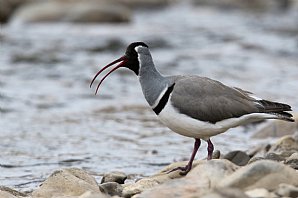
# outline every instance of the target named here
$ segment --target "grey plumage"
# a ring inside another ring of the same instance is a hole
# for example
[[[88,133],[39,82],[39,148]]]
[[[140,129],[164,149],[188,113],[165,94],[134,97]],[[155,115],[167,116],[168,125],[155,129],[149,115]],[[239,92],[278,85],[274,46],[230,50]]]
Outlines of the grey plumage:
[[[172,93],[171,102],[174,107],[181,113],[202,121],[213,123],[226,119],[243,116],[243,115],[253,113],[266,113],[278,115],[280,119],[284,119],[290,121],[294,121],[291,114],[284,112],[285,111],[291,111],[290,106],[285,104],[272,102],[265,100],[257,100],[250,96],[251,93],[238,88],[229,87],[217,81],[205,77],[193,76],[177,76],[175,82],[175,87]]]
[[[278,116],[277,118],[292,121],[292,115],[283,111],[291,111],[290,106],[285,104],[273,102],[265,100],[258,100],[252,97],[251,98],[252,93],[241,89],[227,86],[218,81],[209,78],[189,75],[190,76],[173,76],[165,77],[161,75],[155,67],[152,57],[148,48],[141,47],[137,47],[138,59],[140,63],[139,74],[139,80],[145,97],[150,106],[154,108],[158,99],[163,91],[175,84],[170,99],[171,104],[181,113],[199,120],[214,123],[227,119],[240,117],[247,114],[256,113],[266,113]]]

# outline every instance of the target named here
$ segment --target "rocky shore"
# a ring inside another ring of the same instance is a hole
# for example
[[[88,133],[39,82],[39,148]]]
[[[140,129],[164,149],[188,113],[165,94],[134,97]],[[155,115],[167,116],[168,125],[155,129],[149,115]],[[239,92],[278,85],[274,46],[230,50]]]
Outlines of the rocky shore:
[[[180,175],[178,171],[168,173],[168,171],[176,167],[186,165],[186,161],[170,164],[154,175],[131,182],[126,181],[129,176],[122,172],[112,172],[104,174],[100,182],[95,179],[92,175],[83,169],[75,168],[68,168],[55,171],[36,189],[29,193],[19,192],[7,187],[0,187],[0,198],[93,198],[116,197],[152,198],[167,197],[192,197],[215,198],[250,198],[262,197],[266,198],[281,197],[290,197],[294,198],[298,197],[298,140],[297,123],[293,123],[288,129],[288,133],[293,135],[284,135],[272,144],[262,145],[249,151],[233,151],[221,156],[219,151],[214,152],[213,160],[208,161],[204,159],[195,161],[193,169],[185,176]],[[261,130],[269,136],[280,136],[280,122],[276,121],[270,123]],[[273,132],[267,128],[277,128],[277,133],[268,134],[268,131]]]

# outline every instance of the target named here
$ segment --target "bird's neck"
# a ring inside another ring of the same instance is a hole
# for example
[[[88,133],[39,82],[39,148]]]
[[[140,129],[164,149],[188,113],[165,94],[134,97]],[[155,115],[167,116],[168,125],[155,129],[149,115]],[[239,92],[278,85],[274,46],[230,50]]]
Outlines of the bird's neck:
[[[162,76],[156,68],[151,57],[151,55],[147,56],[149,57],[139,57],[140,66],[139,73],[139,81],[141,85],[144,96],[147,101],[151,107],[154,107],[156,102],[159,98],[162,93],[167,89],[168,85],[168,79],[163,76]]]

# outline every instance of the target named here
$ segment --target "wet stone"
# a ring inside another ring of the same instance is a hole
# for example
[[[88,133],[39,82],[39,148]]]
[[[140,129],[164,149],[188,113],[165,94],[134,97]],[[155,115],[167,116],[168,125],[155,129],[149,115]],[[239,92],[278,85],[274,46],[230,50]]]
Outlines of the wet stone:
[[[15,190],[11,188],[3,186],[0,186],[0,197],[2,197],[1,195],[7,194],[7,196],[7,197],[10,197],[10,196],[8,196],[10,194],[11,196],[12,197],[15,196],[21,197],[25,197],[27,195],[23,193]]]
[[[115,182],[119,184],[124,184],[125,180],[127,179],[127,175],[125,173],[117,171],[113,171],[115,172],[111,172],[104,175],[101,181],[101,184],[109,182]]]
[[[251,190],[257,188],[264,188],[269,190],[273,190],[277,188],[279,184],[284,183],[294,185],[298,185],[298,172],[291,168],[281,163],[269,160],[261,160],[243,167],[239,169],[230,175],[224,178],[219,184],[219,186],[224,187],[232,187],[239,188],[245,190]]]
[[[146,190],[148,190],[159,185],[160,183],[153,178],[144,178],[133,184],[125,186],[123,190],[122,195],[124,197],[132,197],[132,196],[140,193]]]
[[[247,153],[250,158],[257,157],[262,157],[268,152],[271,147],[271,145],[269,144],[265,145],[260,145],[247,151]]]
[[[213,152],[212,159],[219,159],[221,155],[220,151],[218,150],[216,150]]]
[[[284,161],[285,159],[285,158],[275,153],[268,153],[265,155],[265,159],[276,161],[280,162],[278,161]]]
[[[285,157],[289,157],[291,155],[296,152],[298,152],[298,140],[291,136],[285,136],[281,138],[273,145],[272,144],[271,150],[270,148],[269,152],[272,152],[280,154]]]
[[[284,184],[280,184],[277,190],[276,189],[276,194],[282,197],[286,197],[297,198],[298,196],[298,187],[296,187],[292,185]]]
[[[260,160],[264,160],[266,158],[260,157],[253,157],[249,160],[248,164],[250,164]]]
[[[250,158],[245,152],[241,151],[233,151],[231,152],[230,152],[224,156],[224,159],[226,159],[232,162],[237,165],[242,166],[246,165],[249,162]]]
[[[285,164],[286,164],[295,169],[298,170],[298,153],[294,153],[286,160]]]
[[[116,196],[122,196],[123,187],[118,183],[114,182],[105,182],[107,183],[100,184],[99,187],[101,191],[112,196],[118,195]]]

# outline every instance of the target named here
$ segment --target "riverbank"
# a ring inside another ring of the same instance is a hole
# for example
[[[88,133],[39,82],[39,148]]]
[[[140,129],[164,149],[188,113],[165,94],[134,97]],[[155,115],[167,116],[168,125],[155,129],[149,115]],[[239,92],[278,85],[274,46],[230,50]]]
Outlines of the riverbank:
[[[180,175],[178,171],[167,173],[170,170],[176,167],[185,165],[187,161],[173,163],[165,167],[156,174],[133,181],[126,182],[128,175],[122,172],[114,172],[106,173],[99,182],[87,171],[77,168],[67,168],[53,172],[49,177],[30,193],[19,192],[7,187],[0,187],[0,198],[36,198],[40,197],[45,198],[88,198],[123,197],[145,198],[180,197],[225,198],[229,197],[246,198],[265,197],[263,198],[278,197],[287,197],[296,198],[298,195],[298,132],[294,133],[296,134],[284,136],[279,139],[273,144],[262,145],[258,148],[247,152],[241,151],[233,151],[225,155],[221,155],[218,151],[214,154],[215,159],[209,161],[205,160],[198,160],[194,162],[194,166],[187,176]]]
[[[150,176],[140,177],[137,179],[126,173],[117,171],[105,173],[100,180],[93,176],[97,174],[86,170],[78,168],[66,168],[54,171],[47,179],[39,184],[37,188],[29,192],[19,192],[7,187],[0,187],[0,194],[1,198],[31,197],[36,198],[40,197],[45,198],[64,198],[68,197],[77,198],[127,197],[151,198],[166,197],[199,197],[210,198],[217,197],[221,198],[244,197],[291,197],[296,198],[298,194],[298,126],[297,115],[295,114],[296,123],[288,123],[281,121],[270,122],[256,133],[256,138],[261,136],[274,137],[280,137],[274,143],[260,145],[247,151],[241,151],[237,150],[224,154],[217,150],[213,153],[213,159],[209,161],[205,159],[195,161],[192,170],[185,176],[181,175],[179,170],[174,172],[167,173],[175,167],[186,165],[187,161],[176,162],[166,166],[156,173]]]

